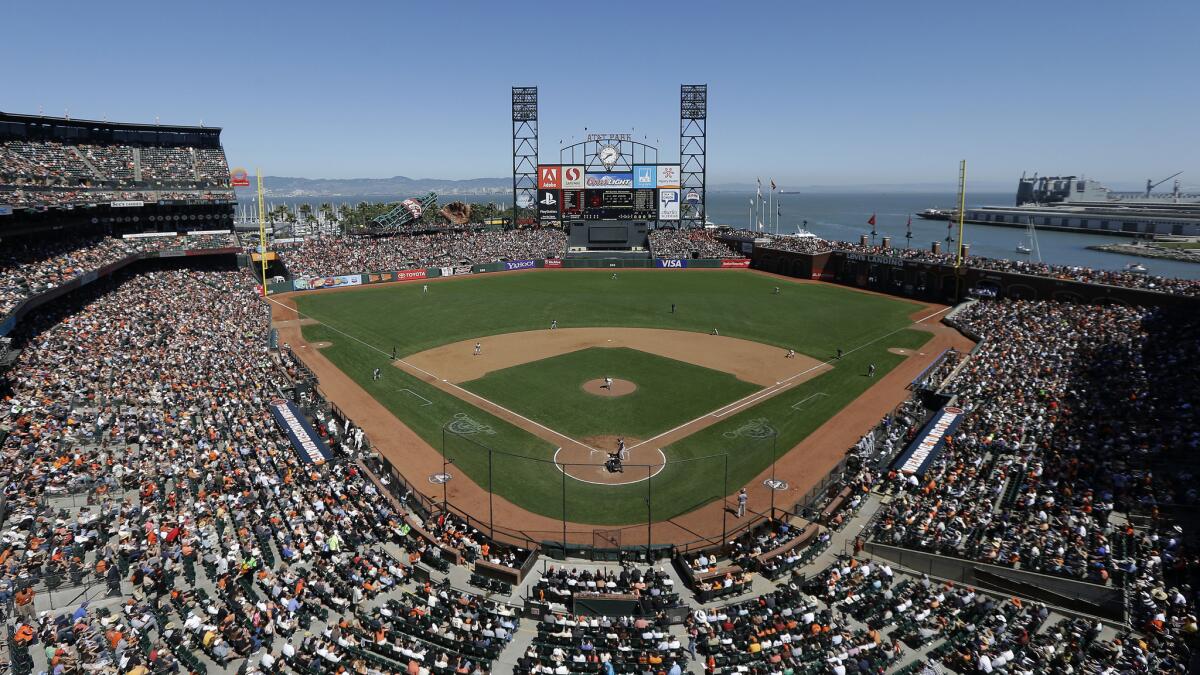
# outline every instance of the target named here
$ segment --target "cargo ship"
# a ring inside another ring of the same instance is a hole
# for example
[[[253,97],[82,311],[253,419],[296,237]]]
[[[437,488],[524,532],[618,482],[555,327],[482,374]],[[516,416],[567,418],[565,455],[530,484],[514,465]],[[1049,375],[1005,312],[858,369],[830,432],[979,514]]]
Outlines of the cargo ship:
[[[1014,206],[985,206],[966,208],[964,222],[1025,228],[1031,223],[1041,230],[1080,231],[1099,234],[1149,238],[1161,235],[1200,236],[1200,194],[1184,194],[1177,179],[1170,193],[1154,193],[1152,189],[1163,182],[1148,181],[1145,192],[1125,193],[1112,191],[1096,181],[1075,176],[1035,177],[1022,176],[1019,182]],[[922,218],[932,220],[948,220],[957,218],[957,211],[932,208],[916,214]]]

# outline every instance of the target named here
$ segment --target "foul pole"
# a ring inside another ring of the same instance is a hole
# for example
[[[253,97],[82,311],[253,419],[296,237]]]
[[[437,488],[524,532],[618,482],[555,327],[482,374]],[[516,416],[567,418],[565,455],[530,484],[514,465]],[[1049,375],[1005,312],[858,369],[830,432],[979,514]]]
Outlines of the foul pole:
[[[961,266],[963,262],[963,242],[964,228],[965,206],[965,189],[966,161],[964,158],[960,163],[959,187],[958,196],[958,244],[955,267],[957,268]]]
[[[265,298],[268,294],[267,281],[267,253],[265,223],[265,211],[263,182],[261,170],[256,169],[257,181],[258,215],[259,223],[260,245],[259,249],[261,269],[262,294]]]

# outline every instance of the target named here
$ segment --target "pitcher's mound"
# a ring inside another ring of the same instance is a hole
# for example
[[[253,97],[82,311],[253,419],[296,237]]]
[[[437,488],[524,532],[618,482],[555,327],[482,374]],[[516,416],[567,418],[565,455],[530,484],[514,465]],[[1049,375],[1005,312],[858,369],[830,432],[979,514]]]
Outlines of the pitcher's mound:
[[[626,395],[634,392],[637,388],[636,384],[629,381],[614,378],[610,388],[604,386],[605,382],[602,378],[590,380],[584,383],[581,388],[588,393],[599,396],[614,397]]]

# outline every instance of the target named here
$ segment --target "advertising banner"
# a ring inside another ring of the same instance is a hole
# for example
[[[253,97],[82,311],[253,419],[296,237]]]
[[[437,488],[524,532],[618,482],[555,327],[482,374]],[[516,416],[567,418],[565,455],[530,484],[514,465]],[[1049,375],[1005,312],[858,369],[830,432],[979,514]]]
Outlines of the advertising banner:
[[[531,260],[525,260],[523,261],[504,261],[503,263],[507,271],[526,269],[531,269],[536,267],[535,261]]]
[[[680,210],[679,189],[674,188],[658,190],[658,219],[664,221],[678,221],[680,218]]]
[[[120,201],[116,201],[110,202],[110,207],[115,208],[138,207],[144,206],[144,201],[128,200],[122,200]]]
[[[721,268],[748,268],[750,265],[750,259],[721,259]]]
[[[683,269],[688,267],[688,261],[685,259],[656,259],[655,266],[659,268],[674,269]]]
[[[633,174],[630,172],[613,172],[611,173],[587,173],[585,176],[585,187],[588,189],[629,189],[633,187]]]
[[[537,204],[539,220],[543,222],[559,220],[560,214],[559,190],[539,189]]]
[[[426,269],[414,269],[410,270],[397,271],[395,274],[396,281],[405,281],[422,280],[427,278]]]
[[[581,190],[585,188],[584,166],[569,166],[562,166],[562,189],[567,190]]]
[[[960,408],[947,406],[934,415],[904,452],[893,463],[893,468],[908,474],[923,475],[929,465],[941,452],[945,445],[945,438],[950,436],[961,422],[965,412]]]
[[[293,281],[294,290],[313,290],[323,288],[334,288],[360,285],[362,281],[361,275],[356,274],[354,275],[342,275],[304,279],[297,279]]]
[[[231,171],[231,176],[230,183],[232,187],[249,187],[250,185],[249,175],[246,169],[238,167]]]
[[[634,179],[634,188],[646,189],[647,188],[655,188],[657,185],[657,172],[655,166],[635,166],[633,171]]]
[[[543,165],[538,168],[538,189],[550,189],[557,190],[562,188],[561,176],[562,166],[554,165],[547,166]]]
[[[0,205],[0,216],[12,215],[13,211],[13,207],[8,205]]]
[[[440,275],[444,277],[449,276],[453,276],[455,272],[455,267],[439,267]]]
[[[677,188],[681,187],[680,169],[679,165],[658,165],[657,170],[656,183],[658,188]]]
[[[546,259],[543,265],[547,268],[561,268],[564,262],[560,259],[554,258],[552,259]]]
[[[372,273],[367,275],[363,282],[365,284],[369,284],[390,282],[396,280],[396,276],[394,272],[386,272],[382,273]]]
[[[691,205],[697,205],[701,203],[701,198],[699,192],[695,190],[689,190],[686,194],[684,198],[687,203]]]
[[[571,217],[580,218],[583,214],[584,189],[565,189],[561,191],[561,214],[565,217]]]
[[[277,422],[287,435],[300,460],[306,463],[320,465],[330,460],[332,456],[328,447],[325,443],[315,432],[312,426],[292,402],[282,399],[273,399],[270,404],[271,411]]]

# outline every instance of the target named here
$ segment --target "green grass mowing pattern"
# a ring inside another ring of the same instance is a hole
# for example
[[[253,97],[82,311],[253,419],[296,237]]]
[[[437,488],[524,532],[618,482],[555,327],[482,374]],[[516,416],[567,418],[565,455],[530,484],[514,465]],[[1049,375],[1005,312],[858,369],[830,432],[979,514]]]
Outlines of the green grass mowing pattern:
[[[615,281],[608,270],[482,275],[430,284],[430,292],[422,295],[420,284],[375,287],[334,294],[296,295],[299,311],[326,324],[303,326],[306,340],[333,342],[321,352],[435,449],[443,449],[442,425],[463,413],[495,432],[472,436],[495,450],[491,481],[497,494],[524,508],[554,518],[562,517],[564,484],[567,519],[606,526],[645,522],[647,492],[652,499],[653,518],[662,519],[685,513],[721,495],[725,458],[695,459],[729,452],[730,486],[740,485],[770,463],[771,451],[735,432],[749,420],[765,417],[779,429],[778,450],[788,450],[876,381],[861,376],[873,361],[881,378],[903,358],[886,352],[888,347],[918,347],[928,341],[928,333],[902,329],[921,304],[823,285],[799,284],[746,272],[624,270]],[[673,463],[652,480],[625,486],[590,485],[567,478],[551,462],[554,446],[388,365],[393,345],[404,356],[450,342],[524,330],[546,329],[553,318],[563,327],[617,326],[709,331],[716,326],[723,334],[796,350],[822,360],[830,359],[839,347],[849,350],[898,330],[886,338],[846,356],[834,369],[664,449]],[[445,453],[477,483],[487,487],[489,454],[464,437],[446,436]],[[816,390],[826,392],[797,412],[787,406]],[[385,378],[372,383],[370,375],[373,368],[382,367]],[[424,479],[400,468],[411,481]],[[429,406],[402,388],[433,402]],[[678,304],[678,314],[669,314],[671,302]],[[544,539],[561,538],[553,530]]]
[[[733,375],[632,349],[594,347],[492,372],[482,378],[461,384],[464,388],[575,439],[601,435],[623,435],[645,439],[687,422],[760,389],[757,385],[740,380]],[[631,381],[638,387],[635,391],[624,396],[608,398],[585,392],[581,387],[584,382],[606,376]]]

